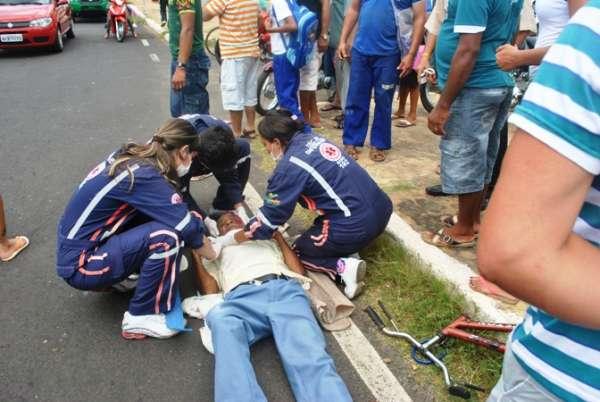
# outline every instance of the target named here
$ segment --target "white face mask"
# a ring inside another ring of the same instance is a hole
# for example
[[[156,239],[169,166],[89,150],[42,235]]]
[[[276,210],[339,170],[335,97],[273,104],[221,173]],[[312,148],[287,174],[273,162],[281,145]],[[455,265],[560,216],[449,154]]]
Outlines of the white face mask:
[[[269,152],[270,155],[275,162],[279,161],[282,157],[283,156],[283,152],[280,148],[279,154],[275,155],[272,150],[270,151]]]
[[[182,165],[177,166],[177,169],[176,169],[178,177],[182,177],[186,175],[189,171],[191,167],[192,161],[190,160],[189,164],[185,165],[182,164]]]

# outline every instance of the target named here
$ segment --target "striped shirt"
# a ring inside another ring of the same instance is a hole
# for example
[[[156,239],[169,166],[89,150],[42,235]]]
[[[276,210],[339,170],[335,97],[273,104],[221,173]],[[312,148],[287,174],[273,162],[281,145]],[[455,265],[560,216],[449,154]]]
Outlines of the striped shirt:
[[[259,57],[258,36],[258,24],[259,8],[257,0],[212,0],[205,6],[213,13],[219,16],[220,25],[219,42],[221,54],[223,58]]]
[[[591,0],[571,20],[555,44],[548,52],[533,82],[529,87],[521,105],[511,117],[510,121],[593,175],[592,185],[574,225],[573,232],[600,248],[600,0]],[[564,322],[533,306],[528,309],[523,322],[516,329],[512,337],[511,346],[516,358],[532,377],[560,399],[570,401],[600,401],[600,330],[588,329]]]

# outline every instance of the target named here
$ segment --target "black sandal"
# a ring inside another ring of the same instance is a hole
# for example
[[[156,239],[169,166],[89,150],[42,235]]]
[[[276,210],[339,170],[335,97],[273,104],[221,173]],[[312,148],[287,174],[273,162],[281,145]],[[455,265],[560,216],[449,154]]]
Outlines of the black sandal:
[[[242,132],[241,138],[252,139],[256,138],[256,131],[252,129],[253,130],[249,130],[243,129]]]

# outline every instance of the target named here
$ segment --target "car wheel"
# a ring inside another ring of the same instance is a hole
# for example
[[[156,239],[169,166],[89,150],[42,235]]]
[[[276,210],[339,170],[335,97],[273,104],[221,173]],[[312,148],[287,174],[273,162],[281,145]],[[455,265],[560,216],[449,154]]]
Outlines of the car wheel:
[[[53,51],[58,53],[63,51],[64,47],[64,44],[62,34],[60,31],[60,27],[58,26],[57,25],[56,36],[56,40],[54,45],[53,46]]]
[[[75,38],[74,27],[74,23],[72,20],[70,28],[67,32],[66,35],[68,39],[73,39]]]

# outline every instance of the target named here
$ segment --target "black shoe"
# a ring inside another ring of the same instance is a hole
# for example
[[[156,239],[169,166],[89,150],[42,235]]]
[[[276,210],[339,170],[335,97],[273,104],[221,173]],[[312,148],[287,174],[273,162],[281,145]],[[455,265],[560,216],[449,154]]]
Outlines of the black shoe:
[[[428,195],[436,197],[443,196],[451,196],[452,194],[445,193],[442,188],[441,184],[437,184],[439,185],[435,185],[427,187],[426,187],[425,191]]]

